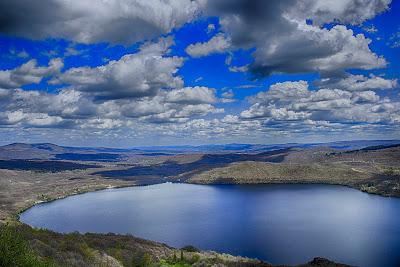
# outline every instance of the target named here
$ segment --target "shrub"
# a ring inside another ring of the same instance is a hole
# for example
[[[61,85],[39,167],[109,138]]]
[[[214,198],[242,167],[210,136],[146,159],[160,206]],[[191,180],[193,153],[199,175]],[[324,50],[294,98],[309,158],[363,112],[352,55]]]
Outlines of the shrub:
[[[139,264],[140,267],[150,267],[152,265],[152,261],[151,256],[147,253],[145,253],[142,258]]]
[[[45,267],[56,266],[49,262],[42,260],[31,250],[26,242],[15,228],[8,225],[0,226],[0,266],[5,267]]]
[[[181,248],[181,250],[189,252],[200,252],[200,250],[193,246],[189,245],[187,246],[185,246]]]

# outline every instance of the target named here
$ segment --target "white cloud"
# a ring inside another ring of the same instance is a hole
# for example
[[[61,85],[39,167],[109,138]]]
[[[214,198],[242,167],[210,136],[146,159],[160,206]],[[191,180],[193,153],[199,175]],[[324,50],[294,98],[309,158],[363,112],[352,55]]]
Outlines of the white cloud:
[[[207,33],[209,34],[213,32],[216,28],[214,24],[208,24],[207,29]]]
[[[1,117],[0,115],[0,120],[1,124],[6,125],[12,125],[20,123],[24,123],[24,125],[32,127],[46,127],[48,126],[55,127],[59,125],[63,122],[63,118],[56,116],[50,116],[44,113],[24,113],[21,109],[16,111],[9,111],[5,112]]]
[[[324,78],[317,82],[316,84],[321,87],[325,87],[336,88],[348,91],[355,91],[376,90],[393,89],[397,87],[398,83],[397,79],[386,79],[378,76],[372,75],[368,77],[361,75],[354,75],[350,74],[345,77],[333,78]]]
[[[27,75],[54,75],[52,82],[68,84],[57,92],[49,93],[42,90],[0,89],[0,109],[7,111],[0,118],[0,125],[24,127],[54,127],[79,129],[109,129],[121,127],[132,127],[132,125],[154,123],[183,123],[191,119],[213,113],[220,113],[224,110],[213,106],[218,100],[215,94],[215,89],[200,86],[192,87],[183,87],[183,81],[176,73],[183,62],[183,58],[168,56],[169,48],[172,42],[170,38],[164,38],[157,42],[144,44],[137,53],[124,56],[103,66],[90,68],[86,67],[72,68],[62,73],[57,73],[58,68],[54,68],[56,61],[47,68],[38,67],[34,64],[25,64],[9,72]],[[41,77],[35,79],[40,82]]]
[[[373,25],[369,26],[364,26],[362,29],[367,32],[371,34],[374,34],[378,32],[377,28]]]
[[[390,0],[336,0],[313,0],[309,1],[277,0],[264,1],[232,0],[172,0],[130,1],[126,0],[94,1],[87,0],[71,3],[67,0],[45,0],[38,5],[19,0],[0,2],[0,8],[8,11],[0,28],[0,32],[33,38],[60,37],[83,43],[104,42],[128,45],[164,34],[202,15],[219,17],[218,33],[207,42],[189,45],[185,51],[193,57],[229,52],[226,63],[232,72],[252,72],[256,77],[264,77],[274,73],[296,73],[319,72],[323,78],[312,88],[304,81],[278,83],[248,99],[251,103],[238,103],[246,110],[230,110],[233,114],[224,114],[223,103],[235,101],[232,90],[219,92],[213,88],[185,86],[178,72],[184,62],[184,57],[170,56],[171,38],[165,38],[153,43],[146,43],[136,52],[96,67],[74,67],[61,74],[62,60],[55,59],[46,66],[38,66],[34,59],[15,69],[0,71],[0,121],[0,127],[11,128],[44,134],[68,127],[63,136],[77,134],[78,138],[95,135],[105,138],[141,138],[172,136],[182,140],[221,138],[224,142],[232,137],[247,141],[256,136],[262,141],[274,135],[290,136],[328,131],[342,133],[346,131],[358,132],[377,131],[383,127],[387,129],[399,129],[400,107],[398,100],[384,97],[385,93],[377,90],[398,88],[397,80],[376,76],[344,74],[347,69],[372,69],[385,67],[388,62],[370,49],[371,40],[341,24],[361,25],[365,21],[388,9]],[[48,93],[43,90],[23,90],[17,88],[30,83],[39,83],[48,76],[54,84],[68,84],[57,92]],[[233,52],[242,48],[252,50],[254,61],[248,65],[232,66]],[[212,34],[216,33],[216,25],[210,23],[205,31]],[[63,55],[75,55],[80,52],[69,47]],[[393,35],[390,45],[395,45],[397,35]]]
[[[247,72],[249,69],[249,65],[244,65],[242,66],[229,66],[229,71],[234,72]]]
[[[400,28],[398,28],[397,31],[392,34],[389,39],[387,43],[388,46],[392,48],[399,48],[400,46]]]
[[[292,8],[291,12],[296,14],[297,17],[300,17],[312,19],[315,24],[322,25],[326,23],[337,22],[356,25],[368,20],[389,9],[390,0],[360,0],[356,1],[350,0],[301,0]]]
[[[235,98],[234,99],[235,95],[232,89],[230,89],[226,91],[221,94],[222,98],[221,97],[220,102],[225,103],[232,103],[237,101]]]
[[[42,92],[33,90],[29,91],[18,89],[8,90],[8,94],[0,99],[0,109],[7,111],[0,116],[0,125],[10,125],[34,127],[94,128],[97,126],[102,129],[108,128],[105,125],[119,125],[128,126],[135,122],[150,123],[174,122],[179,123],[185,122],[192,118],[206,115],[210,113],[220,113],[225,110],[217,108],[212,105],[216,100],[213,89],[202,87],[177,89],[174,91],[161,91],[157,96],[132,99],[125,99],[109,100],[98,103],[92,101],[90,97],[78,91],[71,89],[64,89],[55,94]],[[185,93],[178,93],[185,91]]]
[[[103,100],[129,98],[135,98],[147,96],[154,96],[162,88],[172,88],[181,87],[183,83],[182,79],[176,73],[183,63],[183,58],[174,56],[172,57],[166,55],[173,40],[168,38],[166,39],[161,39],[156,43],[147,43],[143,45],[138,53],[125,55],[121,59],[108,62],[106,65],[92,68],[86,67],[71,68],[52,81],[54,83],[66,83],[81,91],[94,96],[97,100]]]
[[[215,91],[216,90],[205,87],[201,87],[198,86],[194,87],[188,87],[180,89],[173,90],[167,93],[167,97],[166,97],[168,102],[177,103],[189,104],[193,104],[212,103],[216,102]]]
[[[322,121],[330,123],[342,123],[346,124],[361,123],[370,123],[395,124],[399,122],[396,119],[400,109],[400,102],[386,98],[381,98],[373,91],[357,91],[353,92],[336,89],[329,89],[309,90],[307,81],[299,81],[297,82],[284,82],[271,85],[268,91],[258,93],[249,99],[252,104],[250,108],[241,112],[241,118],[248,120],[264,120],[268,123],[274,123],[282,121],[297,121],[303,125],[306,121],[308,125],[312,121]]]
[[[225,98],[233,98],[234,96],[234,94],[232,89],[230,89],[227,91],[222,93],[222,96]]]
[[[185,51],[191,56],[194,57],[201,57],[209,55],[215,53],[223,53],[229,50],[231,46],[230,39],[225,37],[223,34],[217,34],[208,41],[204,43],[200,43],[192,44],[187,47]]]
[[[298,30],[289,35],[279,35],[260,45],[254,54],[255,62],[250,66],[250,70],[259,76],[265,76],[274,73],[290,73],[313,72],[328,73],[352,69],[367,69],[381,68],[385,67],[387,63],[385,59],[372,52],[369,48],[370,40],[361,34],[353,35],[353,31],[341,25],[337,25],[330,29],[321,29],[317,27],[305,24],[298,24]]]
[[[0,28],[0,32],[36,39],[42,39],[50,37],[64,38],[83,43],[105,42],[125,44],[130,44],[164,34],[190,21],[196,17],[204,4],[204,0],[153,0],[149,1],[125,0],[94,1],[90,0],[71,1],[67,0],[44,0],[39,3],[21,0],[6,0],[0,2],[0,10],[7,10],[2,17],[3,22]]]
[[[43,78],[53,75],[59,72],[63,66],[62,59],[57,58],[50,60],[48,67],[42,66],[38,66],[35,59],[30,60],[20,66],[10,70],[4,70],[0,71],[0,87],[7,88],[17,88],[24,85],[35,83],[40,83]]]
[[[249,2],[244,0],[217,0],[208,2],[208,11],[210,15],[220,16],[220,23],[226,35],[230,38],[232,51],[239,48],[255,48],[253,55],[254,61],[248,68],[256,77],[262,77],[277,73],[287,73],[320,72],[325,74],[354,68],[365,69],[381,68],[386,66],[386,60],[371,51],[369,45],[371,41],[361,34],[354,35],[353,31],[342,25],[337,25],[331,28],[324,28],[324,24],[332,22],[358,24],[363,22],[388,9],[390,1],[382,0],[371,1],[363,0],[356,2],[348,0],[332,1],[317,0],[313,1],[253,1]],[[311,19],[314,24],[308,24],[306,19]]]

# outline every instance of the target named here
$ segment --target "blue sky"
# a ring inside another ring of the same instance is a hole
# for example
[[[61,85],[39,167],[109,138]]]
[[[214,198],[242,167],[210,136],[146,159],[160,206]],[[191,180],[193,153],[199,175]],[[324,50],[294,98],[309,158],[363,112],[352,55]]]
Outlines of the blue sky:
[[[137,0],[114,0],[105,4],[99,1],[86,5],[87,1],[71,6],[63,0],[46,0],[41,4],[18,1],[0,3],[4,26],[0,26],[0,143],[23,142],[51,142],[67,145],[90,145],[124,147],[143,145],[180,145],[184,144],[317,142],[335,140],[372,139],[399,139],[400,109],[399,86],[397,80],[400,75],[400,2],[386,0],[362,1],[356,6],[352,0],[328,1],[253,1],[228,1],[218,0],[214,2],[179,0],[145,2]],[[45,8],[54,5],[54,16]],[[32,10],[28,16],[21,15],[24,9]]]

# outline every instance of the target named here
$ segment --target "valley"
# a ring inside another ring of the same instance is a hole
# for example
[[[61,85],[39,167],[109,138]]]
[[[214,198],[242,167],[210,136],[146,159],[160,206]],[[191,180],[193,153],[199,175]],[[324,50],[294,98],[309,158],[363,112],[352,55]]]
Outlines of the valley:
[[[371,146],[339,147],[327,144],[302,146],[298,145],[267,147],[235,146],[225,150],[219,147],[214,150],[203,151],[178,148],[142,150],[124,150],[99,148],[66,148],[48,144],[31,145],[25,144],[17,144],[0,147],[0,218],[3,223],[22,230],[23,238],[28,240],[30,247],[42,257],[54,259],[58,252],[45,247],[65,242],[71,238],[79,240],[90,248],[91,255],[101,262],[109,256],[114,259],[120,256],[124,264],[133,257],[132,250],[136,251],[135,257],[139,262],[146,254],[156,261],[171,257],[181,251],[153,242],[116,235],[67,235],[35,230],[18,222],[18,213],[38,203],[50,201],[81,193],[110,188],[155,184],[166,182],[174,182],[200,184],[256,184],[311,183],[343,185],[370,193],[386,196],[400,197],[400,146],[393,140],[377,146],[376,142]],[[247,262],[251,266],[271,266],[267,263],[206,252],[196,252],[205,262],[215,258],[222,259],[225,266],[237,266],[238,262]],[[72,261],[70,266],[79,266],[84,262],[88,265],[84,250],[76,250],[74,256],[80,258],[75,265]],[[124,249],[125,239],[135,245],[147,244],[145,250],[131,249]],[[52,245],[43,239],[50,235],[54,235],[56,242]],[[121,250],[116,254],[111,253],[116,246]],[[318,266],[311,263],[303,266]],[[56,258],[56,263],[61,261]]]

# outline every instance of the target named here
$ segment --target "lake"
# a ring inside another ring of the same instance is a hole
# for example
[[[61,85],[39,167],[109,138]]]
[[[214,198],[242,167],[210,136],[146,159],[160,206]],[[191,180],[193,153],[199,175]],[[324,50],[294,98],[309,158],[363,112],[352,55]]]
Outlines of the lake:
[[[364,193],[347,187],[326,185],[198,185],[165,183],[157,185],[105,190],[78,195],[48,203],[37,205],[21,214],[21,221],[33,226],[64,232],[130,233],[135,236],[165,243],[178,248],[187,245],[193,245],[204,250],[209,250],[262,259],[274,264],[295,264],[304,263],[314,257],[319,256],[343,263],[361,266],[400,266],[400,199],[382,197]]]

